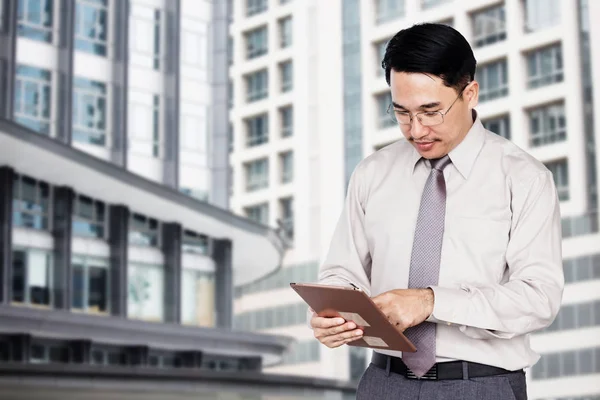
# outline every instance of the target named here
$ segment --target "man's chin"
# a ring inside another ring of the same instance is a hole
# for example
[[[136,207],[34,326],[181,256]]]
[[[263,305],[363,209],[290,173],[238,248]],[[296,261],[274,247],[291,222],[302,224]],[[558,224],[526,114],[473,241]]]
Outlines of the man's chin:
[[[413,141],[413,144],[420,155],[424,158],[429,159],[433,159],[441,157],[441,153],[440,142],[436,141],[427,143],[418,143]]]

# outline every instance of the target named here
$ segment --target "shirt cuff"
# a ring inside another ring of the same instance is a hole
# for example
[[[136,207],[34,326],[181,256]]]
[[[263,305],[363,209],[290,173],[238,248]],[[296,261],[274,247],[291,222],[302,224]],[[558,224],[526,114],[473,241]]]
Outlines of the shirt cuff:
[[[452,322],[457,320],[456,311],[456,305],[459,304],[462,299],[461,293],[455,289],[436,286],[430,286],[429,288],[433,290],[434,294],[434,305],[432,314],[426,319],[426,321],[450,326],[456,324]]]

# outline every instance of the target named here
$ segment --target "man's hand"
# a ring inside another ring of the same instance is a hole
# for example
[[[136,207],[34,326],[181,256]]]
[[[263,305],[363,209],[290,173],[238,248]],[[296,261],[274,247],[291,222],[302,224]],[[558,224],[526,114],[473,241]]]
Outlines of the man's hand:
[[[434,295],[433,290],[428,288],[424,289],[398,289],[385,292],[373,298],[374,302],[387,317],[390,322],[401,332],[410,327],[416,326],[424,321],[430,316],[433,311],[434,301]]]
[[[315,337],[323,344],[330,348],[335,348],[358,339],[362,337],[363,331],[360,329],[355,329],[357,325],[353,322],[346,322],[343,318],[337,317],[320,317],[314,312],[310,322]]]

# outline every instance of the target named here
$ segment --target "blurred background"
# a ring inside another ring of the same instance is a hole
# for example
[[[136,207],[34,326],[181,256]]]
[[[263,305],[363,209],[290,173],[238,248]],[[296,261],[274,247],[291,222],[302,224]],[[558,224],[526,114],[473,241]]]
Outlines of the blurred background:
[[[401,138],[401,132],[385,112],[391,100],[380,64],[388,41],[398,30],[423,21],[451,24],[469,40],[475,52],[480,93],[479,115],[488,129],[511,140],[544,163],[553,172],[561,203],[566,287],[561,312],[550,328],[532,335],[531,344],[543,357],[527,374],[531,400],[600,400],[600,244],[598,202],[598,106],[600,74],[600,27],[590,22],[600,16],[600,0],[0,0],[0,399],[350,399],[370,357],[369,350],[345,346],[332,351],[318,344],[308,327],[304,302],[290,289],[288,283],[314,281],[343,204],[348,177],[362,158]]]

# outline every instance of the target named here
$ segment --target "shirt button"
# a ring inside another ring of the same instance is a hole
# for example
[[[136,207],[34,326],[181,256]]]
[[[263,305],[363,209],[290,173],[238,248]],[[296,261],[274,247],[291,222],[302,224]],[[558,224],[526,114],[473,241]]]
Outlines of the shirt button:
[[[448,323],[447,321],[447,325],[450,326],[453,324],[449,322]]]

